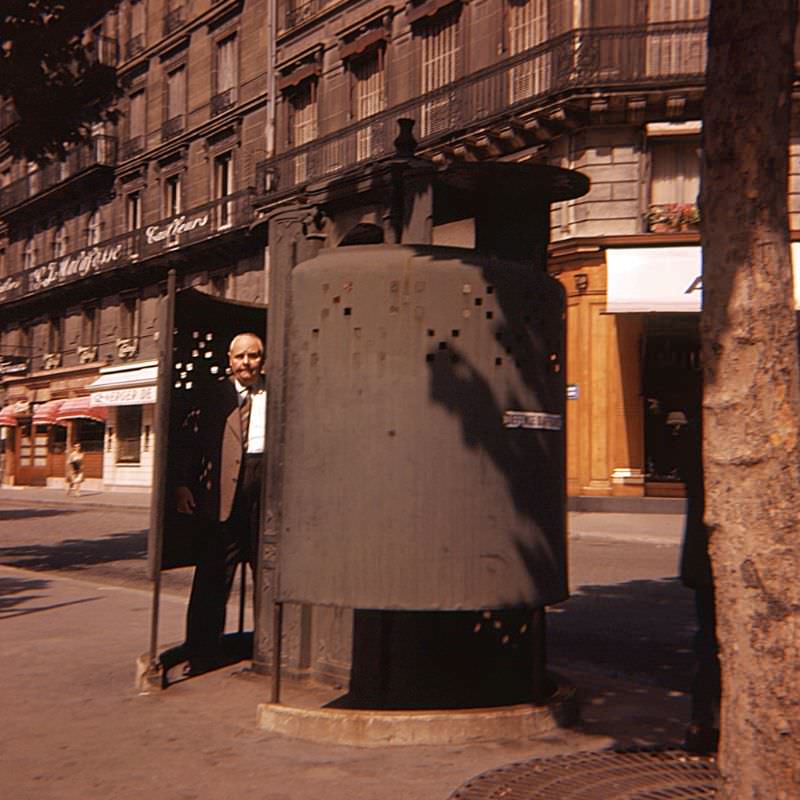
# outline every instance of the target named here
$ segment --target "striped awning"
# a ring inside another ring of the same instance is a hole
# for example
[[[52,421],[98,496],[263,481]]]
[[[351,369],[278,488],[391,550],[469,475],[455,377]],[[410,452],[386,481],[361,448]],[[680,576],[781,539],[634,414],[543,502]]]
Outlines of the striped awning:
[[[105,406],[91,405],[90,395],[86,395],[64,400],[57,414],[57,421],[61,422],[72,419],[90,419],[99,422],[105,423],[107,418],[107,409]]]
[[[11,404],[0,409],[0,426],[17,426],[17,404]]]
[[[65,401],[62,399],[57,400],[52,400],[41,404],[35,407],[33,414],[32,423],[39,425],[43,424],[50,425],[58,424],[58,413]]]

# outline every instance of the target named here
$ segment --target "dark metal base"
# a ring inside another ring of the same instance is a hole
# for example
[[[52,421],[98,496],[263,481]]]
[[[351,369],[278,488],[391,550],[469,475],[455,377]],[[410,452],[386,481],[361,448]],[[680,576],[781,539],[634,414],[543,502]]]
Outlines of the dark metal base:
[[[702,800],[715,797],[719,779],[715,762],[711,757],[692,756],[683,751],[669,750],[619,751],[584,752],[511,764],[476,776],[454,792],[448,800],[607,800]]]

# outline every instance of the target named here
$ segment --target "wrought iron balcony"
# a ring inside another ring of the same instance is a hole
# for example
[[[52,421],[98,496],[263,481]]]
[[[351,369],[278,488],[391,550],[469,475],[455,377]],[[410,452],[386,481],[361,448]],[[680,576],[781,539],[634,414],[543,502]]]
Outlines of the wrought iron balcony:
[[[125,55],[126,59],[131,59],[145,50],[145,41],[144,34],[140,33],[130,38],[127,42],[125,48]]]
[[[123,161],[134,157],[144,152],[145,146],[145,139],[144,135],[139,135],[137,136],[133,136],[121,143],[120,152],[120,160]]]
[[[0,190],[0,213],[5,213],[23,204],[37,196],[94,168],[112,167],[116,164],[117,150],[117,141],[115,137],[104,135],[93,136],[89,143],[77,147],[69,153],[64,161],[51,163],[30,173]]]
[[[288,0],[285,9],[281,30],[286,31],[290,30],[298,26],[321,10],[325,4],[325,0]]]
[[[233,106],[235,103],[235,95],[236,93],[234,88],[230,88],[216,94],[211,97],[211,116],[217,116]]]
[[[287,151],[257,165],[257,185],[260,192],[286,194],[305,182],[337,174],[353,165],[391,154],[399,117],[416,119],[415,135],[422,145],[443,141],[454,134],[482,128],[512,115],[517,117],[546,104],[556,97],[625,89],[665,88],[687,84],[700,85],[704,82],[706,20],[613,29],[576,29],[429,93]]]
[[[162,126],[162,141],[166,141],[178,135],[184,131],[185,127],[185,115],[180,115],[165,121]]]
[[[179,6],[172,9],[165,14],[163,18],[163,32],[164,36],[168,36],[184,24],[185,20],[185,10],[183,6]]]

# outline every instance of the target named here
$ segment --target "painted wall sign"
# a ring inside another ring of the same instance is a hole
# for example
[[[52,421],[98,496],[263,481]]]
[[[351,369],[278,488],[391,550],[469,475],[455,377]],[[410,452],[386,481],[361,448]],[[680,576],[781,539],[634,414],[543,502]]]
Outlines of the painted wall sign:
[[[209,221],[209,214],[205,212],[189,218],[185,215],[177,217],[165,224],[148,226],[145,230],[145,237],[148,245],[163,243],[169,244],[172,241],[178,239],[181,235],[206,226]]]
[[[124,245],[120,243],[103,247],[92,247],[32,269],[27,273],[28,287],[28,292],[38,291],[100,271],[105,267],[116,263],[122,259],[125,253]]]
[[[136,387],[102,390],[91,393],[90,406],[118,406],[152,404],[156,402],[157,392],[157,386]]]
[[[12,275],[0,281],[0,299],[4,300],[15,295],[22,288],[22,282],[19,275]]]

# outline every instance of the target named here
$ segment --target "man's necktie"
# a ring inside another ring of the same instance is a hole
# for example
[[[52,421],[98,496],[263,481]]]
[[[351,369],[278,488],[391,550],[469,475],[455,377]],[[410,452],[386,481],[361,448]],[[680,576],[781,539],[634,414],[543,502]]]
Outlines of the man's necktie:
[[[242,435],[242,441],[243,449],[247,450],[248,438],[249,422],[252,404],[252,395],[248,388],[244,393],[242,402],[239,409]]]

